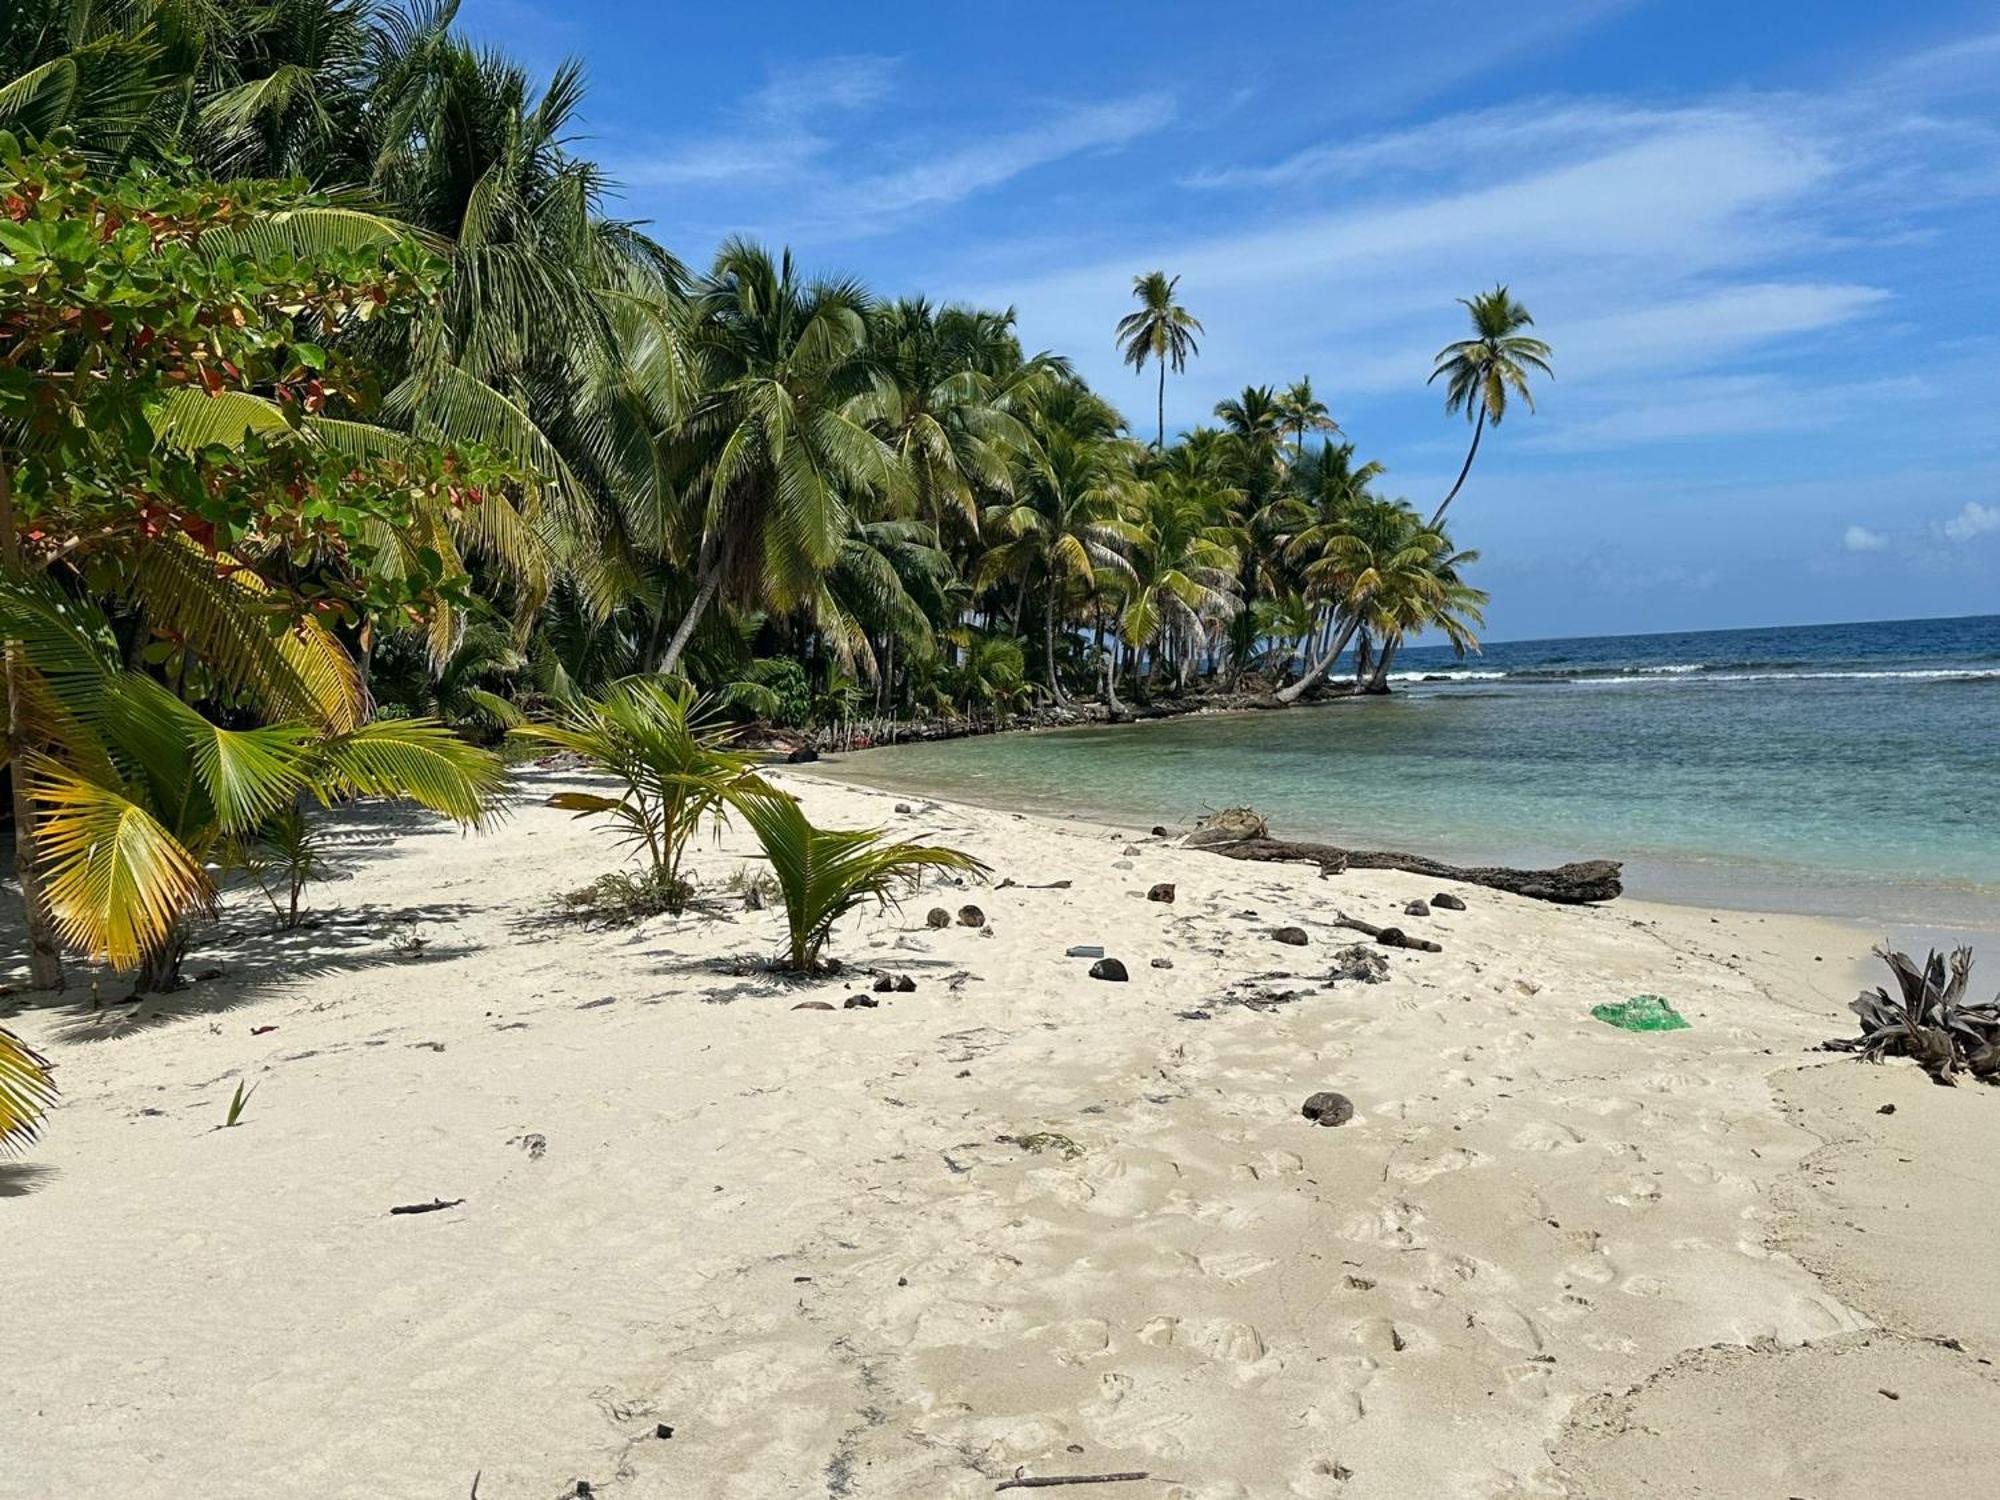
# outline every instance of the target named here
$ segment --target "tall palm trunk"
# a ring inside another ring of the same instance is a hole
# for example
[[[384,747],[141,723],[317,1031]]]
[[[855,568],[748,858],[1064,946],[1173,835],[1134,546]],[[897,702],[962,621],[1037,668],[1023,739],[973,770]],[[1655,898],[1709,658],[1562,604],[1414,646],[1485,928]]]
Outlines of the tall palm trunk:
[[[722,576],[722,560],[705,541],[696,594],[674,634],[653,670],[663,675],[673,673],[700,619],[715,597]]]
[[[24,906],[29,952],[29,987],[36,990],[63,989],[64,980],[59,946],[45,899],[37,845],[35,815],[27,784],[24,757],[29,748],[25,710],[25,663],[20,642],[1,642],[7,703],[6,744],[15,834],[15,865]],[[10,457],[0,453],[0,559],[9,573],[20,574],[22,564],[12,498],[12,465]]]
[[[1045,656],[1047,676],[1052,697],[1057,705],[1066,708],[1070,706],[1070,702],[1062,686],[1057,669],[1055,645],[1056,633],[1056,611],[1052,598],[1045,609]]]
[[[1156,450],[1164,454],[1164,391],[1166,379],[1166,364],[1164,358],[1159,359],[1157,410],[1158,432],[1156,443]]]
[[[1328,673],[1348,644],[1359,624],[1359,618],[1350,618],[1337,634],[1327,650],[1312,660],[1299,680],[1276,695],[1278,701],[1285,704],[1294,703]]]
[[[1461,489],[1470,470],[1477,452],[1485,423],[1487,411],[1486,405],[1482,400],[1475,421],[1475,431],[1467,456],[1455,483],[1428,523],[1428,529],[1435,531],[1440,524],[1449,506]]]

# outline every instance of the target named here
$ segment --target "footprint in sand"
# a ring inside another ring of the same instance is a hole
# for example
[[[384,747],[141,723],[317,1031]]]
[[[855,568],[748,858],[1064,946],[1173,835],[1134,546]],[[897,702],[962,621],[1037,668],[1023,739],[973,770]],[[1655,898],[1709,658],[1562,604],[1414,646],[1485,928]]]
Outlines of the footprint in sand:
[[[1514,1150],[1555,1153],[1563,1153],[1575,1150],[1583,1144],[1585,1138],[1573,1128],[1553,1121],[1536,1121],[1524,1127],[1513,1136],[1509,1143]]]
[[[1490,1159],[1481,1153],[1465,1148],[1452,1148],[1436,1156],[1417,1162],[1392,1164],[1387,1171],[1388,1179],[1412,1186],[1428,1182],[1439,1176],[1484,1164]]]

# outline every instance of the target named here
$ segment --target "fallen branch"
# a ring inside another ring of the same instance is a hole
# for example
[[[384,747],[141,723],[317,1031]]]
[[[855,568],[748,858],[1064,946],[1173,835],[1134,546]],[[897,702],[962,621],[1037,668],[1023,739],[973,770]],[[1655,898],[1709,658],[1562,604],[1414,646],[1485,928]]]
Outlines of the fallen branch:
[[[1435,941],[1411,936],[1398,927],[1379,927],[1337,911],[1332,920],[1332,925],[1361,932],[1375,939],[1384,946],[1442,953],[1443,947]]]
[[[1041,1488],[1074,1485],[1140,1481],[1150,1477],[1146,1470],[1103,1474],[1036,1477],[1016,1477],[996,1485],[996,1493],[1012,1489]]]
[[[1618,861],[1590,860],[1540,870],[1499,867],[1462,867],[1408,853],[1349,849],[1330,845],[1271,838],[1265,820],[1251,808],[1227,809],[1203,819],[1184,842],[1184,846],[1239,860],[1312,863],[1327,877],[1351,869],[1394,869],[1447,881],[1478,885],[1561,904],[1586,904],[1614,899],[1622,893],[1621,865]]]
[[[426,1214],[458,1206],[466,1200],[462,1198],[454,1200],[435,1199],[427,1203],[403,1205],[393,1207],[388,1211],[392,1215]]]

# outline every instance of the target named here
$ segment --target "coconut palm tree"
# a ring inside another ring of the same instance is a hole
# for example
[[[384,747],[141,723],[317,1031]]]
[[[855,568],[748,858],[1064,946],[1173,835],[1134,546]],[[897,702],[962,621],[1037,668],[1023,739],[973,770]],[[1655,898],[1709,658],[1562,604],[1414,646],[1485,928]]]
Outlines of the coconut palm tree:
[[[1150,359],[1158,365],[1157,428],[1156,450],[1164,450],[1164,386],[1169,365],[1177,373],[1184,371],[1187,358],[1200,352],[1195,335],[1205,333],[1202,324],[1175,300],[1179,276],[1170,277],[1157,270],[1133,277],[1133,293],[1141,307],[1120,320],[1115,331],[1124,361],[1140,374]]]
[[[868,496],[908,495],[908,475],[891,446],[868,427],[886,403],[887,378],[869,348],[867,293],[853,282],[804,282],[788,250],[776,261],[761,247],[738,238],[725,243],[694,302],[691,341],[699,390],[680,437],[692,505],[682,555],[692,565],[696,592],[654,669],[672,673],[696,625],[719,593],[788,611],[807,599],[851,532],[854,503]]]
[[[1294,463],[1302,461],[1304,454],[1304,442],[1307,432],[1334,433],[1340,430],[1325,402],[1315,397],[1309,376],[1303,376],[1281,395],[1278,401],[1281,429],[1292,433],[1294,438]]]
[[[1122,573],[1127,566],[1118,549],[1121,510],[1133,491],[1131,446],[1123,440],[1051,426],[1039,431],[1036,446],[1026,459],[1011,502],[990,508],[985,519],[989,533],[1007,538],[990,549],[981,561],[982,576],[988,581],[1009,577],[1019,579],[1024,599],[1031,579],[1038,578],[1043,586],[1044,662],[1050,694],[1059,705],[1070,702],[1057,670],[1055,640],[1071,592],[1090,589],[1100,571]]]
[[[1180,684],[1184,686],[1202,641],[1211,628],[1234,617],[1242,605],[1236,589],[1237,531],[1216,519],[1220,508],[1213,493],[1179,476],[1169,475],[1146,487],[1134,518],[1118,527],[1130,576],[1120,625],[1125,640],[1135,648],[1158,647],[1177,664]]]
[[[1431,518],[1430,526],[1436,529],[1464,483],[1476,455],[1485,425],[1499,425],[1507,408],[1510,390],[1518,395],[1531,412],[1535,408],[1527,377],[1534,371],[1553,378],[1550,345],[1521,331],[1534,323],[1525,306],[1513,298],[1504,284],[1459,301],[1469,311],[1474,335],[1446,346],[1436,357],[1430,381],[1446,377],[1446,412],[1462,411],[1475,426],[1469,450],[1456,481]]]

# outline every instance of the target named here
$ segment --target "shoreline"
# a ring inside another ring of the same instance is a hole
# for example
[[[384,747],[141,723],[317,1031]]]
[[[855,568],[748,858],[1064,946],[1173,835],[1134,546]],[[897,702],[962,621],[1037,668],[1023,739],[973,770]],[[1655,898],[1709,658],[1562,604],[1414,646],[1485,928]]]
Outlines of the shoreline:
[[[23,1415],[0,1494],[463,1493],[478,1470],[484,1495],[722,1496],[820,1493],[971,1500],[1008,1475],[1148,1470],[1134,1500],[1476,1496],[1507,1500],[1740,1492],[1701,1465],[1726,1459],[1768,1492],[1847,1500],[1957,1483],[1983,1472],[1976,1448],[1953,1441],[1999,1393],[2000,1289],[1978,1263],[2000,1193],[1964,1188],[2000,1158],[2000,1099],[1808,1049],[1843,1032],[1867,933],[1834,921],[1628,902],[1572,909],[1465,886],[1467,909],[1420,920],[1443,953],[1387,953],[1384,983],[1328,982],[1327,902],[1389,914],[1435,884],[1402,873],[1245,865],[1113,830],[890,793],[779,768],[817,820],[968,847],[1018,884],[929,888],[900,911],[859,911],[836,930],[845,975],[801,987],[763,973],[778,914],[732,911],[596,932],[550,920],[552,896],[619,862],[607,840],[538,800],[578,776],[527,772],[509,822],[469,839],[363,808],[340,820],[349,880],[317,893],[320,929],[280,939],[246,908],[190,962],[222,977],[133,1008],[0,1003],[60,1068],[65,1097],[35,1153],[0,1170],[23,1363],[0,1371],[0,1401]],[[1645,991],[1668,995],[1691,1029],[1635,1036],[1590,1018],[1591,1005]],[[718,891],[749,848],[740,829],[690,851],[703,887]],[[793,1007],[867,990],[874,968],[914,976],[916,992],[822,1013]],[[1130,965],[1128,984],[1094,982],[1064,948],[1099,941]],[[1353,1099],[1354,1119],[1332,1131],[1300,1119],[1300,1100],[1327,1087]],[[926,927],[924,908],[971,901],[992,929]],[[236,1083],[258,1085],[241,1127],[216,1129]],[[1908,1277],[1916,1239],[1952,1286]],[[1721,1410],[1744,1430],[1728,1449],[1706,1435]],[[399,1219],[388,1208],[437,1198],[461,1206]],[[1309,933],[1305,949],[1271,941],[1281,922]]]
[[[1670,891],[1645,889],[1653,861],[1617,850],[1579,848],[1562,855],[1563,860],[1614,858],[1624,864],[1627,892],[1620,900],[1700,912],[1726,910],[1748,915],[1770,915],[1836,921],[1872,932],[1871,941],[1887,940],[1908,947],[1950,947],[1962,942],[2000,942],[2000,909],[1987,920],[1939,921],[1906,912],[1872,919],[1851,909],[1869,895],[1900,891],[1913,903],[1936,894],[1931,888],[1892,882],[1855,888],[1849,904],[1814,903],[1836,888],[1798,882],[1775,885],[1778,900],[1770,900],[1774,885],[1767,873],[1717,857],[1686,857],[1675,866],[1689,877]],[[791,772],[834,785],[854,787],[910,798],[943,800],[925,784],[872,774],[867,768],[853,766],[849,758],[899,746],[873,746],[863,750],[827,753],[812,762],[787,766]],[[1412,848],[1411,852],[1468,864],[1513,864],[1520,856],[1504,847],[1469,843],[1445,848]],[[1144,835],[1150,825],[1037,804],[1026,809],[1028,816],[1078,823],[1132,835]],[[1347,830],[1301,830],[1285,821],[1283,808],[1258,808],[1284,837],[1319,836],[1350,846],[1403,847]],[[968,796],[965,804],[1002,814],[1017,811],[1001,802]],[[1952,892],[1971,909],[1982,889],[1972,882],[1970,889]],[[1728,863],[1734,878],[1703,868]],[[1707,877],[1707,888],[1699,887],[1693,877],[1698,871]],[[1047,726],[1047,733],[1063,728],[1103,726]],[[1635,869],[1640,889],[1633,893]]]

